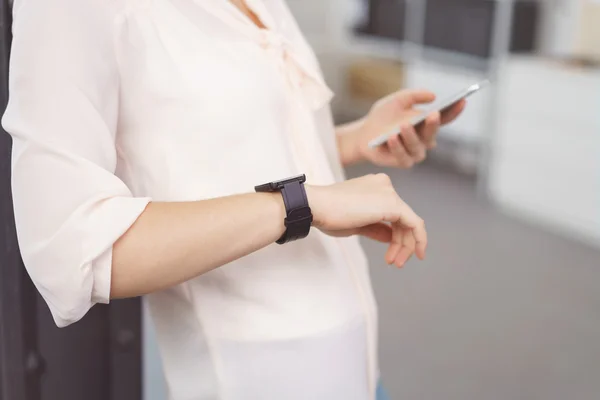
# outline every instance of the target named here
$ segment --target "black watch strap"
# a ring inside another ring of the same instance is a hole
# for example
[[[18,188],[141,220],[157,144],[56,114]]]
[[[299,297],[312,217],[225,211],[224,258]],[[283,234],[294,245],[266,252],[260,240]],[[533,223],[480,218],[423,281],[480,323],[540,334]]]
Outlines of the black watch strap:
[[[309,234],[313,219],[312,213],[309,206],[304,185],[298,181],[283,184],[281,191],[286,209],[287,215],[285,221],[286,231],[281,238],[277,240],[277,244],[283,244],[292,241],[304,238]]]
[[[313,219],[312,213],[309,206],[304,184],[306,177],[303,175],[280,181],[257,186],[254,188],[258,192],[271,192],[280,191],[282,195],[286,211],[286,217],[284,221],[286,228],[286,232],[275,242],[282,244],[292,241],[304,238],[309,234]]]

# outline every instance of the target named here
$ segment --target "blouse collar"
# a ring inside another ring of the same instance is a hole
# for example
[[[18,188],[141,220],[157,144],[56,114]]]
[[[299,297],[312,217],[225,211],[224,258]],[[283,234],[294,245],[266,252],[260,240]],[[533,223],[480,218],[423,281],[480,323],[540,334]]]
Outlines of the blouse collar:
[[[307,106],[316,111],[329,103],[333,96],[332,92],[315,69],[285,36],[280,33],[274,18],[262,1],[258,0],[245,0],[248,7],[254,12],[264,25],[266,29],[257,26],[233,4],[228,0],[211,0],[208,5],[202,0],[193,0],[199,5],[203,6],[214,15],[241,33],[273,56],[280,65],[282,70],[293,89],[301,93]]]

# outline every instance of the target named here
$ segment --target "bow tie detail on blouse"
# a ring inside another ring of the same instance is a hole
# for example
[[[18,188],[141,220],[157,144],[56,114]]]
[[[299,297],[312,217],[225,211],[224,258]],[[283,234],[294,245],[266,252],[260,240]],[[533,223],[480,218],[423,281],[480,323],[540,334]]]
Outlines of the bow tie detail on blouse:
[[[266,28],[260,28],[230,2],[226,0],[223,5],[220,0],[220,4],[207,7],[210,12],[243,34],[272,55],[279,64],[282,72],[293,89],[298,91],[302,96],[307,107],[314,111],[320,109],[332,99],[333,94],[314,66],[306,62],[296,47],[291,44],[289,40],[279,33],[275,22],[271,15],[261,2],[256,0],[246,0],[246,3],[260,20]]]
[[[297,55],[295,50],[289,41],[281,35],[268,30],[263,29],[259,31],[260,37],[259,42],[261,47],[272,54],[280,64],[282,71],[285,75],[293,89],[299,91],[302,95],[308,107],[313,110],[318,110],[329,102],[333,96],[332,92],[312,66],[305,62],[303,58]]]

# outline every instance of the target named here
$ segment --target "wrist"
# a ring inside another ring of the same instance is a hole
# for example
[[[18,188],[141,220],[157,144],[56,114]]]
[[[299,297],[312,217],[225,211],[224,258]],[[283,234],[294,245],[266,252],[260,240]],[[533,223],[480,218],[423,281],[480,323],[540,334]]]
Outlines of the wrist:
[[[306,180],[306,175],[299,175],[255,186],[255,191],[261,193],[277,193],[284,205],[285,210],[284,225],[286,229],[280,238],[275,242],[278,244],[284,244],[293,241],[305,238],[309,233],[313,220],[313,216],[309,204],[304,184]]]
[[[340,155],[341,163],[345,166],[356,164],[363,161],[365,158],[362,146],[362,138],[364,137],[365,123],[363,118],[345,126],[338,130],[337,141],[338,139],[338,147]]]
[[[269,211],[270,215],[277,223],[277,230],[276,235],[278,239],[285,231],[286,229],[284,222],[287,214],[284,201],[281,193],[277,192],[273,192],[271,193],[258,193],[255,195],[262,196],[268,202],[269,206]]]
[[[309,206],[311,209],[313,217],[312,225],[319,228],[323,223],[323,217],[321,212],[322,208],[321,206],[322,202],[320,199],[321,195],[320,194],[322,188],[318,186],[309,185],[305,185],[305,189]]]

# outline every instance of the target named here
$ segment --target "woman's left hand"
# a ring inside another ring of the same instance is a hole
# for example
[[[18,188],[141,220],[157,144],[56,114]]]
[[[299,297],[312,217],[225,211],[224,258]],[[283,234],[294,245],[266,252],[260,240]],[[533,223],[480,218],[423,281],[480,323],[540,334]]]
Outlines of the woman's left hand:
[[[463,100],[457,103],[443,113],[434,112],[429,115],[423,124],[416,129],[410,124],[410,120],[421,112],[416,106],[433,102],[436,94],[426,90],[401,90],[383,98],[374,104],[370,111],[360,123],[356,125],[356,130],[350,134],[352,137],[354,158],[367,160],[378,166],[408,168],[424,160],[428,151],[436,146],[436,137],[440,126],[453,121],[460,115],[467,103]],[[387,143],[374,149],[368,147],[368,142],[395,127],[400,127],[400,135],[393,135]]]

